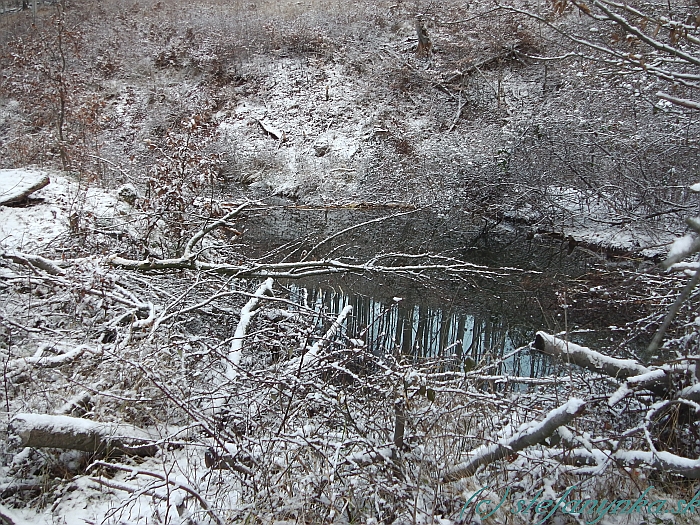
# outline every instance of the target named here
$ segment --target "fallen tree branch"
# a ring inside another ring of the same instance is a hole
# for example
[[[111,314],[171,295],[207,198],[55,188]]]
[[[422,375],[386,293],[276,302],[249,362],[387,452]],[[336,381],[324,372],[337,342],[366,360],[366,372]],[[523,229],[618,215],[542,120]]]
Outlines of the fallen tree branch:
[[[482,466],[490,464],[514,453],[541,442],[552,434],[559,427],[567,424],[582,413],[586,405],[583,400],[572,398],[568,402],[549,413],[544,420],[536,424],[528,423],[521,426],[522,430],[510,437],[501,439],[496,443],[479,447],[472,452],[472,456],[469,460],[452,467],[443,476],[443,482],[452,482],[472,475]]]
[[[40,348],[34,356],[13,359],[6,364],[7,373],[14,375],[23,371],[30,366],[52,368],[57,367],[70,362],[76,359],[86,351],[91,352],[95,352],[87,345],[81,345],[68,352],[56,355],[47,356],[43,355],[43,348]]]
[[[623,379],[648,373],[651,370],[632,359],[619,359],[610,357],[588,348],[564,340],[540,331],[535,336],[534,348],[546,354],[557,358],[567,363],[573,364],[589,370],[607,375],[614,378]]]
[[[65,275],[65,271],[58,266],[57,262],[45,258],[37,255],[29,254],[18,252],[4,252],[0,251],[0,257],[2,257],[13,261],[13,262],[27,266],[35,270],[40,269],[51,275]]]
[[[413,214],[422,209],[418,208],[416,209],[412,209],[408,211],[402,212],[380,217],[359,223],[332,234],[321,241],[308,250],[302,259],[304,261],[309,259],[312,253],[325,244],[338,237],[356,229],[363,228],[371,224],[375,224],[381,222],[391,219],[398,218],[406,215]]]
[[[245,208],[250,204],[246,202],[236,207],[236,208],[219,219],[210,224],[205,226],[193,235],[193,236],[187,243],[184,250],[183,257],[188,260],[194,259],[197,254],[193,252],[194,247],[208,234],[212,231],[227,224],[229,220],[236,216]]]
[[[136,260],[127,259],[117,256],[112,256],[106,261],[112,266],[123,269],[146,272],[168,270],[193,270],[204,271],[241,278],[257,278],[294,279],[313,276],[352,272],[362,273],[371,272],[419,277],[428,272],[442,272],[454,275],[461,275],[466,273],[490,276],[502,275],[496,270],[474,264],[456,261],[452,264],[422,264],[389,266],[377,264],[373,261],[362,264],[353,264],[335,260],[330,260],[272,263],[259,263],[251,262],[247,264],[235,265],[223,263],[215,263],[184,258]],[[504,268],[502,272],[513,272],[514,268]],[[425,258],[431,257],[425,254]]]
[[[347,317],[352,313],[353,309],[352,305],[346,305],[340,313],[322,338],[317,341],[304,355],[290,360],[286,367],[287,373],[292,373],[296,371],[301,371],[308,368],[309,366],[317,361],[322,350],[328,346],[335,337]]]
[[[674,104],[680,106],[690,109],[696,110],[700,110],[700,102],[688,99],[684,99],[675,97],[661,91],[656,93],[658,97]]]
[[[85,419],[59,415],[21,413],[14,416],[8,425],[8,433],[17,437],[22,447],[72,449],[98,454],[114,453],[141,456],[154,456],[159,449],[146,432],[136,427],[97,422]]]
[[[128,472],[133,476],[143,475],[153,477],[170,485],[177,489],[181,489],[195,498],[202,508],[217,525],[225,525],[225,521],[215,512],[204,498],[192,487],[186,484],[175,481],[163,474],[120,464],[116,464],[100,461],[96,461],[89,466],[87,471],[95,467],[100,467]]]
[[[254,295],[244,306],[241,310],[240,319],[235,332],[228,358],[226,372],[225,376],[229,379],[234,379],[237,374],[236,369],[240,363],[242,352],[243,342],[245,338],[248,326],[259,307],[260,300],[267,295],[272,296],[273,279],[269,278],[259,286]]]
[[[664,337],[667,331],[684,302],[688,299],[693,291],[700,281],[700,272],[696,271],[695,273],[685,286],[680,294],[669,309],[661,325],[655,334],[647,349],[647,353],[652,354],[660,348]]]
[[[666,473],[679,475],[691,479],[700,479],[700,460],[679,456],[666,451],[651,452],[638,450],[621,450],[614,452],[595,450],[590,451],[583,448],[577,448],[572,450],[561,450],[562,462],[577,465],[596,466],[600,467],[605,461],[613,461],[622,467],[635,468],[646,466]]]
[[[162,259],[147,258],[142,260],[126,259],[115,254],[108,257],[106,263],[114,267],[141,272],[172,270],[191,270],[208,272],[240,278],[260,278],[293,279],[313,276],[352,272],[362,273],[367,272],[385,273],[413,277],[423,276],[427,272],[441,272],[453,275],[462,275],[466,273],[494,276],[520,271],[513,268],[503,268],[501,272],[479,265],[431,254],[418,254],[414,255],[389,253],[379,255],[362,264],[354,264],[337,260],[328,260],[270,263],[250,261],[236,265],[225,263],[199,260],[199,252],[194,252],[195,245],[214,229],[225,225],[230,218],[238,214],[249,203],[244,203],[230,213],[200,230],[187,243],[181,257]],[[398,258],[425,261],[425,264],[411,264],[391,266],[380,264],[381,260]],[[337,235],[337,233],[312,248],[312,251]],[[369,221],[363,224],[379,222],[382,218]],[[356,228],[351,227],[340,233]]]
[[[662,396],[666,394],[672,382],[673,377],[672,372],[668,367],[661,367],[639,375],[630,377],[608,398],[608,406],[613,406],[634,391],[647,390]]]
[[[663,471],[667,473],[677,474],[690,479],[700,479],[700,460],[696,459],[691,459],[676,455],[666,451],[649,452],[648,451],[619,451],[613,454],[613,458],[617,461],[628,467],[638,467],[643,465],[647,465],[654,469]]]

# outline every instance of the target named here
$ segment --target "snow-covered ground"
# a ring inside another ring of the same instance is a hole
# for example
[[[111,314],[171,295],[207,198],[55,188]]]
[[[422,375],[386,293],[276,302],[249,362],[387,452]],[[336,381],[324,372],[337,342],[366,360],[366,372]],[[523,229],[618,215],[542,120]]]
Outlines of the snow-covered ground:
[[[10,206],[0,205],[0,249],[40,254],[53,251],[57,248],[60,240],[71,232],[71,221],[83,219],[112,219],[120,216],[128,211],[128,206],[118,200],[116,196],[88,183],[77,181],[59,173],[51,173],[28,169],[17,169],[13,170],[0,170],[0,181],[4,181],[8,187],[17,187],[20,181],[47,177],[51,180],[46,186],[32,194],[30,201],[25,204]]]
[[[9,419],[20,413],[29,427],[49,423],[52,431],[136,427],[134,434],[151,436],[159,450],[153,457],[100,459],[87,469],[94,457],[83,452],[17,447],[15,441],[4,444],[5,462],[0,468],[0,489],[10,494],[19,486],[13,509],[0,505],[0,512],[19,525],[31,523],[170,524],[226,523],[249,519],[263,524],[326,521],[353,523],[340,509],[354,505],[365,523],[455,524],[472,487],[486,481],[487,470],[466,481],[439,485],[440,472],[476,456],[486,439],[510,444],[524,428],[538,428],[558,405],[548,388],[557,388],[561,378],[520,378],[503,376],[502,381],[540,381],[542,388],[527,396],[487,393],[475,384],[494,373],[489,367],[454,374],[382,359],[366,353],[362,340],[341,338],[327,345],[351,310],[346,307],[325,338],[313,340],[315,320],[306,325],[264,309],[273,298],[259,290],[256,298],[234,287],[231,280],[182,273],[174,276],[134,275],[102,265],[98,258],[75,261],[66,253],[69,265],[59,275],[30,269],[5,258],[8,273],[0,276],[4,292],[0,313],[14,329],[5,372]],[[127,222],[132,207],[113,194],[52,172],[51,184],[36,193],[29,205],[0,206],[4,250],[51,255],[60,238],[71,235],[71,217],[77,213],[94,230],[103,220]],[[511,489],[523,498],[532,498],[542,485],[552,494],[562,493],[560,477],[592,470],[590,466],[560,465],[550,447],[525,448],[505,467]],[[406,449],[394,466],[391,436],[397,414],[396,399],[406,399]],[[590,395],[590,376],[569,377],[566,395]],[[595,458],[608,480],[618,479],[607,455],[595,446],[589,456]],[[588,444],[598,425],[593,418],[579,421],[587,430],[581,434]],[[584,490],[592,497],[608,488],[587,477]],[[396,467],[410,481],[415,475],[419,488],[396,478]],[[264,291],[277,296],[280,287],[269,280]],[[250,302],[242,308],[230,304],[237,295]],[[369,362],[383,373],[361,375]],[[599,523],[625,523],[622,518],[610,515]],[[494,514],[498,523],[510,519],[504,512]],[[454,435],[465,442],[455,451]],[[211,460],[212,451],[229,458]],[[273,348],[283,358],[269,359]],[[211,467],[219,463],[232,467],[220,470]],[[370,383],[373,398],[365,398]],[[396,384],[403,393],[395,399]],[[262,316],[262,328],[253,324]]]

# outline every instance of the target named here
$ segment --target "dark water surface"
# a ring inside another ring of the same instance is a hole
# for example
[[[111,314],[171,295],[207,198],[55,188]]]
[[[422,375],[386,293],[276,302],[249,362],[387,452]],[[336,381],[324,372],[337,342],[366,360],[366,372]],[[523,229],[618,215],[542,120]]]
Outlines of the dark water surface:
[[[322,240],[355,225],[390,215],[397,211],[352,209],[305,209],[282,207],[250,212],[246,218],[243,238],[247,252],[262,258],[271,253],[270,260],[331,257],[362,262],[379,253],[435,253],[488,268],[488,274],[476,271],[457,278],[432,274],[414,280],[386,275],[349,275],[300,280],[281,284],[289,288],[291,298],[333,318],[348,304],[353,305],[353,314],[346,323],[348,337],[362,339],[374,353],[395,353],[414,358],[451,358],[459,362],[488,362],[532,341],[537,330],[553,332],[568,331],[572,340],[595,347],[610,346],[620,332],[609,329],[612,325],[625,326],[625,314],[612,307],[609,311],[563,306],[569,301],[564,293],[571,283],[594,273],[602,263],[601,257],[548,238],[527,238],[523,232],[478,222],[457,210],[446,216],[420,211],[364,225],[346,232],[319,246]],[[540,377],[552,372],[553,363],[539,355],[526,352],[500,366],[498,372]]]

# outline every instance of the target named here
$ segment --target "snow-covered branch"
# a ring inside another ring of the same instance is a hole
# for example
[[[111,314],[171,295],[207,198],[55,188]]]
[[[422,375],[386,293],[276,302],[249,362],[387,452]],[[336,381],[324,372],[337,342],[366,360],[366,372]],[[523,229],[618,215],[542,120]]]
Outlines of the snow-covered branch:
[[[55,355],[44,355],[45,347],[40,348],[33,356],[14,359],[10,361],[6,365],[6,370],[10,373],[16,373],[22,371],[28,366],[45,367],[50,368],[57,367],[75,360],[85,352],[95,352],[88,345],[81,345],[67,352]]]
[[[583,400],[573,398],[549,413],[541,422],[524,424],[516,434],[490,445],[483,445],[472,452],[470,459],[451,468],[444,474],[443,481],[452,482],[472,475],[482,466],[490,464],[514,453],[541,442],[548,437],[559,427],[567,424],[582,413],[585,408],[586,404]]]
[[[6,252],[0,251],[0,257],[9,259],[19,264],[22,264],[34,269],[40,269],[51,275],[65,275],[65,271],[55,262],[38,255],[22,253],[20,252]]]
[[[632,359],[619,359],[610,357],[588,348],[564,340],[540,331],[536,335],[534,348],[559,359],[566,363],[570,363],[592,371],[602,373],[614,378],[622,379],[647,373],[649,369]]]
[[[269,263],[252,262],[236,265],[204,261],[182,257],[178,258],[162,259],[130,260],[117,256],[110,257],[107,262],[113,267],[144,272],[167,270],[184,270],[189,269],[233,276],[239,278],[254,278],[297,279],[305,277],[353,272],[357,273],[370,272],[419,278],[429,273],[446,273],[452,275],[475,275],[494,276],[512,273],[517,270],[511,268],[493,269],[483,266],[456,260],[452,262],[431,263],[431,256],[425,255],[426,264],[394,265],[382,265],[373,260],[362,264],[356,264],[335,260]]]
[[[269,278],[261,284],[252,297],[244,306],[241,310],[240,319],[235,332],[228,358],[226,372],[225,376],[229,379],[234,379],[237,374],[237,368],[240,363],[243,344],[248,326],[253,317],[258,310],[260,301],[267,295],[272,295],[273,279]]]
[[[676,57],[688,63],[696,66],[700,66],[700,58],[683,50],[683,49],[666,44],[648,35],[643,31],[631,23],[624,17],[616,13],[603,2],[599,0],[594,0],[592,4],[602,11],[612,21],[624,29],[627,33],[632,34],[651,47],[655,49]]]
[[[594,466],[599,470],[605,463],[613,463],[625,468],[636,468],[647,466],[664,473],[678,475],[690,479],[700,479],[700,460],[687,458],[665,451],[619,450],[614,452],[595,449],[577,448],[573,449],[556,450],[555,454],[563,464]]]
[[[185,246],[183,258],[189,260],[195,258],[197,254],[193,251],[195,246],[208,234],[214,230],[227,224],[232,218],[236,216],[250,204],[248,203],[243,203],[224,216],[210,224],[205,226],[202,228],[192,236]]]
[[[676,105],[695,110],[700,110],[700,102],[688,99],[678,98],[661,91],[657,92],[657,96],[662,99],[666,100]]]
[[[698,75],[696,70],[700,63],[700,55],[691,47],[674,45],[674,39],[685,38],[691,46],[698,44],[699,40],[690,33],[694,27],[663,17],[656,17],[625,4],[603,0],[595,0],[591,5],[577,0],[572,0],[572,4],[598,24],[611,24],[623,30],[628,38],[621,41],[633,40],[645,43],[648,49],[634,52],[612,45],[605,39],[596,40],[578,35],[570,25],[554,23],[550,18],[514,5],[498,5],[502,9],[524,15],[545,25],[577,46],[582,46],[593,51],[594,56],[585,56],[578,51],[576,55],[589,60],[603,62],[618,69],[620,75],[630,71],[636,71],[691,88],[697,88]],[[661,91],[656,95],[673,104],[689,109],[698,109],[700,104],[694,100],[671,96]],[[670,43],[665,42],[656,36],[662,26],[669,31]],[[638,18],[643,26],[636,25],[618,11],[627,12]],[[654,32],[648,32],[643,29],[647,24],[656,28]]]
[[[287,373],[292,373],[297,371],[306,369],[317,360],[321,351],[329,345],[331,341],[335,338],[346,318],[351,314],[353,309],[351,305],[346,305],[340,313],[322,338],[317,341],[303,356],[292,359],[287,365]]]
[[[691,479],[700,479],[700,460],[682,457],[666,451],[649,452],[636,450],[629,450],[625,451],[618,451],[613,454],[613,459],[628,467],[638,467],[643,465],[647,465],[657,470],[672,474],[676,474]]]

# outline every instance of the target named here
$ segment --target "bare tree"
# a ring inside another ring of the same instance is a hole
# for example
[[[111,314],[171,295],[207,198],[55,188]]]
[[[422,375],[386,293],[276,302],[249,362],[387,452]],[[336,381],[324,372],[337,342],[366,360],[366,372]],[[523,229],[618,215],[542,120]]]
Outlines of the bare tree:
[[[630,73],[642,73],[670,83],[673,95],[661,90],[656,94],[659,98],[686,109],[700,110],[700,102],[694,99],[692,92],[700,86],[700,32],[696,9],[692,4],[683,2],[653,2],[642,5],[604,0],[593,0],[590,4],[577,0],[563,0],[554,4],[553,12],[549,14],[540,13],[513,5],[501,5],[503,9],[522,14],[550,28],[569,42],[570,53],[586,59],[598,60],[607,65],[609,72],[623,77]],[[589,20],[590,24],[570,23],[570,7],[575,8]]]

